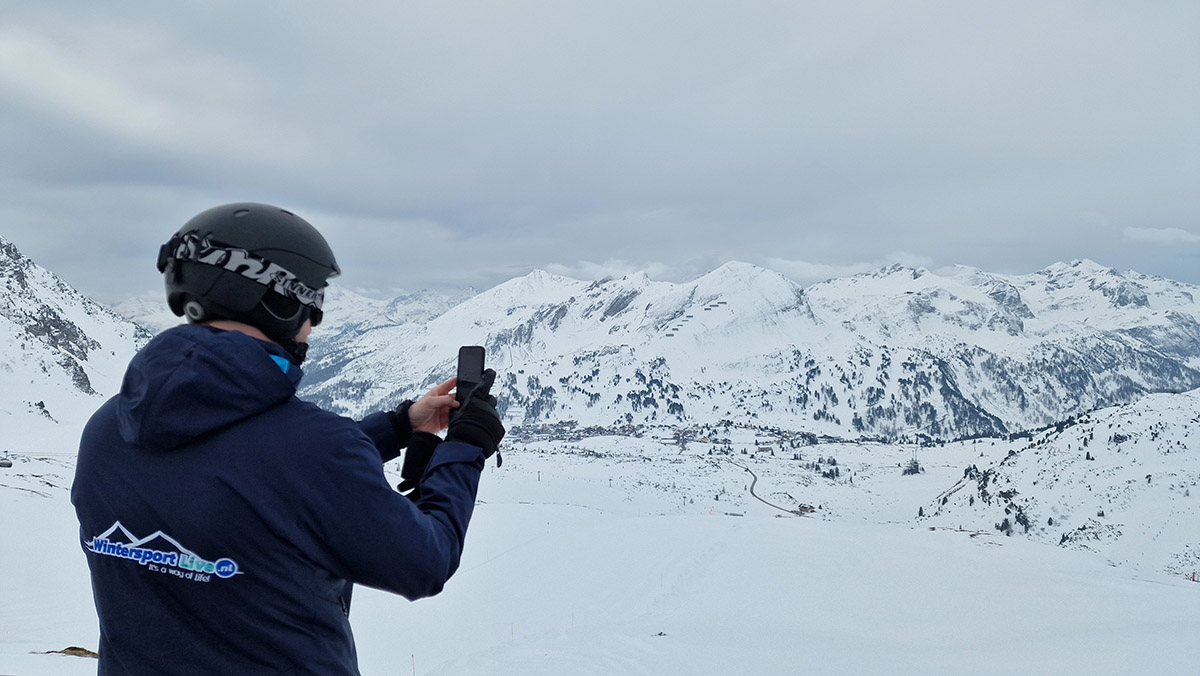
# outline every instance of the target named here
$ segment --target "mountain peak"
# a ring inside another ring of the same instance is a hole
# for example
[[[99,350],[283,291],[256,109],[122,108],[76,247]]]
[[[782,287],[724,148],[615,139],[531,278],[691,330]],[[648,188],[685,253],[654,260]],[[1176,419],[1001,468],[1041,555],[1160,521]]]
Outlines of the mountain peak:
[[[1098,294],[1106,298],[1111,307],[1149,307],[1149,299],[1144,287],[1130,279],[1114,268],[1104,266],[1088,259],[1079,259],[1066,263],[1056,263],[1035,274],[1036,284],[1044,284],[1046,289],[1061,294],[1070,289],[1079,299]],[[1086,306],[1086,301],[1076,300],[1076,304],[1082,303]]]
[[[535,268],[525,276],[520,278],[530,283],[543,284],[552,283],[575,282],[579,280],[550,272],[544,269],[539,268]]]
[[[784,283],[790,286],[797,286],[790,279],[774,271],[752,264],[740,261],[730,261],[709,272],[697,278],[696,282],[707,284],[711,283],[724,284],[747,285],[777,284]]]
[[[502,283],[483,293],[486,294],[508,289],[518,289],[524,292],[551,287],[567,285],[578,285],[580,281],[552,273],[539,268],[531,271],[525,275]]]
[[[1102,265],[1089,259],[1074,259],[1068,263],[1060,262],[1055,263],[1042,270],[1041,273],[1054,276],[1060,276],[1066,274],[1092,276],[1121,276],[1120,272],[1114,268]]]
[[[756,265],[741,261],[731,260],[715,269],[713,272],[731,272],[741,274],[759,274],[769,271]]]
[[[910,277],[914,280],[919,279],[930,272],[924,267],[917,267],[896,263],[877,271],[877,276],[886,277],[900,275]]]

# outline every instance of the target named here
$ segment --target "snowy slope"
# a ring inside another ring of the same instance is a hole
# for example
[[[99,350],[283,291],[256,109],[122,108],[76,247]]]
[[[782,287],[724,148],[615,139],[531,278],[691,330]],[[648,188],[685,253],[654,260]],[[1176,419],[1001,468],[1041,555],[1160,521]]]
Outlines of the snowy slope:
[[[780,451],[762,430],[730,430],[728,440],[679,443],[665,427],[637,437],[544,438],[508,444],[505,464],[485,473],[461,568],[440,596],[414,603],[366,588],[357,589],[351,615],[363,674],[465,675],[750,673],[755,674],[1192,674],[1200,657],[1200,584],[1127,565],[1109,566],[1104,556],[995,532],[929,528],[929,521],[915,522],[916,508],[950,486],[967,456],[994,464],[1006,453],[1003,446],[956,444],[916,450],[927,472],[903,477],[898,466],[915,447],[839,444],[804,447],[802,461]],[[0,558],[0,578],[10,582],[0,614],[0,673],[42,676],[95,673],[95,661],[40,653],[75,645],[95,650],[97,637],[84,560],[68,498],[70,462],[19,455],[13,468],[0,471],[0,510],[15,546]],[[758,476],[755,493],[783,504],[790,495],[819,508],[802,518],[754,498],[748,469]],[[843,476],[830,480],[804,466],[820,457],[827,469],[834,455]],[[732,454],[708,454],[729,445]]]
[[[150,339],[147,332],[94,301],[83,296],[52,273],[35,264],[4,239],[0,238],[0,314],[0,421],[0,450],[28,451],[43,445],[43,436],[56,427],[81,422],[108,395],[116,391],[126,365],[138,347]]]
[[[924,523],[1003,532],[1051,544],[1100,553],[1112,562],[1187,575],[1200,569],[1200,446],[1200,390],[1184,393],[1151,395],[1133,404],[1097,411],[1081,418],[1069,420],[1031,436],[1000,444],[1005,455],[995,462],[971,462],[962,468],[962,478],[924,506]]]

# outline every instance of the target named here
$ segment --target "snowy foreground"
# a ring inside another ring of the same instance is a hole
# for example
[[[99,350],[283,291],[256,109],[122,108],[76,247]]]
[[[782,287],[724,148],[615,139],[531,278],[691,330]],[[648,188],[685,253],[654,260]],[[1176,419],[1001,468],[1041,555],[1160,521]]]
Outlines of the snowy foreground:
[[[898,466],[912,450],[876,448],[869,458],[841,448],[839,466],[854,470],[854,487],[791,471],[784,459],[708,455],[706,451],[649,439],[606,438],[571,443],[540,441],[509,445],[503,468],[488,468],[462,566],[441,596],[413,603],[369,589],[357,590],[352,613],[364,675],[377,675],[788,674],[1200,674],[1200,585],[1144,567],[1110,564],[1104,557],[981,530],[936,528],[914,519],[917,509],[961,475],[963,447],[921,451],[926,474],[902,478]],[[73,470],[71,454],[48,455],[15,455],[13,468],[0,470],[0,510],[9,539],[0,560],[0,674],[28,676],[94,674],[95,660],[42,653],[74,646],[96,649],[97,633],[85,564],[67,491]],[[740,464],[759,475],[754,491],[777,508],[750,496],[751,475]],[[819,508],[801,517],[787,511],[801,503]]]

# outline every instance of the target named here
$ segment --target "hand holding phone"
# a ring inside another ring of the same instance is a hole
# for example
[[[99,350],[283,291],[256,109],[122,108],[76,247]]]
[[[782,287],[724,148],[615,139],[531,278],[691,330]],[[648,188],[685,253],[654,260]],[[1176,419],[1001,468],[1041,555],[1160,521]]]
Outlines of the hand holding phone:
[[[459,352],[456,398],[461,405],[451,413],[446,439],[450,441],[460,441],[482,448],[486,459],[497,452],[499,444],[506,432],[496,408],[496,398],[489,393],[496,376],[495,371],[484,369],[484,348],[477,346],[463,346]],[[497,454],[497,466],[501,462]]]
[[[456,397],[461,405],[473,389],[483,381],[483,375],[485,364],[485,349],[480,346],[464,346],[459,349],[457,377]]]

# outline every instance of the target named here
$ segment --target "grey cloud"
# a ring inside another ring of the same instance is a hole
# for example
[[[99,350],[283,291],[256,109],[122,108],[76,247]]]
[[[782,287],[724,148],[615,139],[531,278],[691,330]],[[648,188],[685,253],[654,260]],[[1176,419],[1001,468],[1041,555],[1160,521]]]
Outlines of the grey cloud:
[[[792,271],[855,270],[905,252],[932,265],[960,263],[998,271],[1029,272],[1059,259],[1083,258],[1199,282],[1189,251],[1164,250],[1134,229],[1189,230],[1200,220],[1200,132],[1192,119],[1200,104],[1200,10],[1187,4],[1140,7],[1021,3],[642,3],[641,2],[359,3],[332,11],[323,3],[222,2],[105,9],[90,3],[17,3],[0,32],[0,55],[40,55],[33,66],[0,65],[0,214],[2,231],[92,295],[141,293],[145,278],[99,270],[62,245],[97,229],[112,234],[91,258],[130,257],[212,203],[247,199],[281,203],[327,229],[353,285],[378,288],[493,284],[536,267],[579,273],[644,266],[676,281],[731,259],[793,262]]]
[[[1181,245],[1193,245],[1200,244],[1200,236],[1192,232],[1178,228],[1160,228],[1132,227],[1123,229],[1124,236],[1132,242],[1144,243],[1166,247]]]

